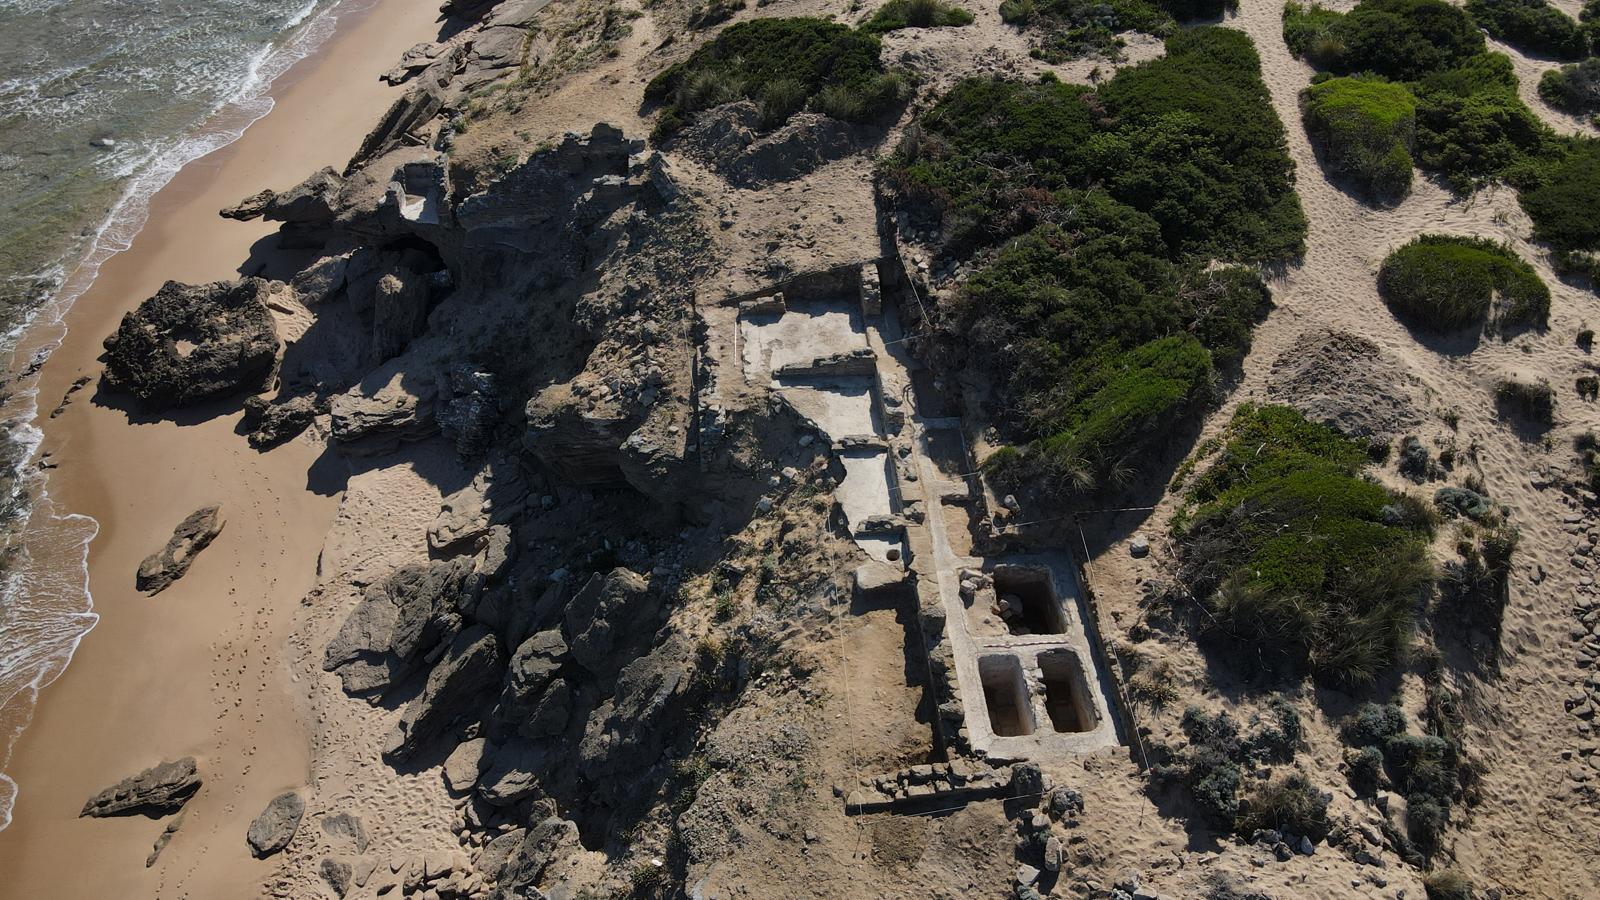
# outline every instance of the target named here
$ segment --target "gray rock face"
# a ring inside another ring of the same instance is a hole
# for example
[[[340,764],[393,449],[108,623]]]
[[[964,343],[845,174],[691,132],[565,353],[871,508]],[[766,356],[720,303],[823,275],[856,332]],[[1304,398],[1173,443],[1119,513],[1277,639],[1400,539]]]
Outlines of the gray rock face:
[[[179,524],[170,539],[162,549],[146,558],[139,567],[136,577],[136,588],[152,595],[159,593],[184,575],[196,556],[211,543],[223,528],[224,523],[219,514],[220,506],[209,506],[196,511]]]
[[[622,668],[613,697],[591,714],[578,754],[578,768],[596,787],[596,794],[615,797],[629,789],[623,774],[642,770],[653,764],[659,756],[663,739],[672,731],[688,686],[692,652],[685,640],[677,636]]]
[[[297,792],[289,791],[275,797],[252,823],[247,833],[247,840],[255,857],[263,858],[282,850],[293,837],[303,816],[305,808],[304,801]]]
[[[166,814],[180,809],[202,784],[194,757],[185,757],[178,760],[163,762],[104,790],[87,801],[80,812],[80,816],[105,817],[135,813]]]
[[[275,323],[264,302],[274,283],[256,278],[194,286],[169,280],[156,294],[124,317],[116,332],[106,338],[106,382],[112,389],[133,395],[146,410],[160,411],[263,386],[273,371],[279,346]]]
[[[402,267],[378,277],[375,287],[373,313],[374,318],[372,339],[367,356],[368,365],[378,365],[402,352],[410,341],[425,330],[430,296],[426,277]]]
[[[716,170],[737,187],[754,187],[796,179],[854,152],[860,144],[857,134],[860,129],[845,122],[815,113],[803,112],[792,116],[788,122],[771,132],[760,132],[760,107],[752,101],[738,101],[705,113],[676,137],[676,144],[686,152]]]
[[[499,880],[502,869],[511,856],[520,846],[526,834],[526,828],[515,828],[500,835],[489,842],[475,861],[474,867],[478,874],[486,879]]]
[[[422,744],[442,731],[446,726],[478,701],[483,693],[501,679],[505,659],[497,638],[482,626],[474,626],[457,635],[443,657],[430,673],[422,694],[410,701],[402,712],[397,734],[385,751],[386,758],[397,760],[409,759]]]
[[[573,694],[568,682],[558,678],[550,684],[529,715],[518,728],[518,733],[526,737],[535,739],[557,736],[565,731],[569,722],[573,703]]]
[[[521,644],[511,658],[495,715],[496,724],[515,730],[530,719],[560,668],[568,657],[568,647],[559,630],[551,629],[534,634]]]
[[[581,591],[567,604],[565,615],[567,632],[571,636],[570,651],[577,663],[602,678],[615,671],[618,662],[611,653],[629,633],[644,627],[653,627],[659,610],[646,580],[637,574],[619,566],[605,576],[594,575]]]
[[[409,676],[433,650],[454,636],[464,626],[459,610],[469,602],[474,586],[471,560],[459,559],[406,566],[371,586],[325,650],[323,670],[338,673],[347,692],[359,696],[381,694]]]
[[[554,761],[546,747],[518,738],[514,738],[495,748],[478,783],[478,792],[485,802],[495,806],[510,806],[540,793],[539,778],[546,773]]]
[[[405,442],[423,439],[437,433],[439,427],[435,416],[436,386],[405,377],[392,363],[375,371],[359,384],[334,398],[330,406],[332,435],[342,451],[357,455],[367,455],[391,452]]]
[[[343,186],[343,179],[333,167],[325,167],[294,187],[282,193],[264,190],[220,212],[223,217],[242,221],[260,218],[287,223],[321,225],[332,221],[337,198]]]
[[[562,851],[577,841],[577,826],[572,822],[554,817],[550,817],[530,827],[516,851],[502,868],[495,898],[510,898],[526,896],[536,886],[546,870]]]

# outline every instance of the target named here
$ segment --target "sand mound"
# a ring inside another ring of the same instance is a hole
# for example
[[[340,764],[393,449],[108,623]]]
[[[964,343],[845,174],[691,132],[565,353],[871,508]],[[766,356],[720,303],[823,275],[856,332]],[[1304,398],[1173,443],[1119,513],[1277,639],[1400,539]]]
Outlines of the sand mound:
[[[1375,342],[1349,333],[1321,327],[1304,333],[1274,361],[1268,380],[1268,398],[1294,407],[1311,419],[1324,423],[1349,436],[1358,438],[1393,437],[1415,427],[1421,420],[1417,399],[1421,385],[1403,363],[1386,354]]]

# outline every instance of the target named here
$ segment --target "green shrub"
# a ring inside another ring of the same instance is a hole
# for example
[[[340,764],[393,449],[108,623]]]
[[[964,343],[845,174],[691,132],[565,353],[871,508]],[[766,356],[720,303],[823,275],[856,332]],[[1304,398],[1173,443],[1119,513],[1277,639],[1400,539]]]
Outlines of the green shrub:
[[[1294,772],[1283,777],[1262,783],[1249,795],[1248,812],[1239,818],[1236,829],[1242,835],[1249,835],[1259,829],[1269,829],[1308,837],[1317,842],[1326,837],[1330,829],[1327,813],[1328,801],[1320,790],[1300,772]]]
[[[1410,640],[1414,608],[1422,589],[1433,577],[1421,533],[1385,523],[1385,510],[1395,499],[1385,488],[1357,477],[1367,457],[1365,448],[1285,407],[1244,405],[1237,411],[1228,428],[1226,444],[1206,472],[1192,483],[1187,506],[1178,519],[1184,581],[1210,608],[1220,629],[1258,651],[1261,658],[1309,668],[1314,674],[1344,683],[1366,683],[1393,664]]]
[[[1235,12],[1238,7],[1238,0],[1159,0],[1160,5],[1175,19],[1181,22],[1215,19],[1222,17],[1225,12]]]
[[[1456,190],[1464,192],[1495,178],[1512,178],[1518,168],[1559,153],[1554,135],[1520,99],[1513,64],[1504,54],[1494,53],[1472,57],[1457,67],[1431,73],[1412,87],[1418,98],[1418,128],[1417,157],[1421,167],[1437,172]]]
[[[1464,873],[1457,869],[1447,868],[1428,873],[1423,880],[1427,900],[1473,900],[1475,888],[1473,881]]]
[[[1411,80],[1451,67],[1485,50],[1484,38],[1464,11],[1442,0],[1364,0],[1349,13],[1341,15],[1313,5],[1308,8],[1295,4],[1286,5],[1284,19],[1285,40],[1291,50],[1319,67],[1340,74],[1371,73],[1396,81]]]
[[[1552,107],[1573,115],[1590,116],[1600,113],[1600,57],[1592,57],[1581,62],[1546,71],[1539,82],[1538,90],[1541,98]]]
[[[1467,0],[1465,7],[1469,15],[1490,35],[1525,53],[1565,60],[1580,60],[1589,54],[1589,39],[1575,21],[1543,0]]]
[[[1580,142],[1557,163],[1544,172],[1536,184],[1519,195],[1520,204],[1532,219],[1534,236],[1550,245],[1557,252],[1559,263],[1561,255],[1600,249],[1600,216],[1593,215],[1593,210],[1600,208],[1600,141],[1586,140]]]
[[[1049,62],[1058,63],[1093,54],[1116,57],[1122,46],[1121,33],[1135,30],[1160,37],[1172,33],[1175,27],[1172,17],[1158,4],[1145,0],[1003,0],[999,9],[1003,22],[1032,32],[1035,40],[1035,55]]]
[[[1512,559],[1520,539],[1517,529],[1509,526],[1486,528],[1475,542],[1464,540],[1457,547],[1461,559],[1443,564],[1440,579],[1442,603],[1452,620],[1499,637],[1505,609],[1509,601],[1509,581]]]
[[[1303,739],[1303,729],[1298,712],[1286,701],[1279,697],[1269,701],[1269,716],[1256,733],[1250,738],[1245,747],[1246,756],[1254,761],[1287,762],[1292,760]]]
[[[839,24],[810,18],[762,18],[731,25],[685,60],[674,65],[653,78],[645,88],[645,99],[663,105],[657,131],[669,135],[668,123],[677,128],[698,112],[742,97],[764,103],[768,87],[775,81],[800,85],[807,99],[816,102],[828,91],[828,109],[818,109],[825,114],[843,113],[838,117],[856,119],[875,116],[904,98],[904,83],[885,73],[879,60],[880,44],[877,37]]]
[[[1381,750],[1376,746],[1369,745],[1347,753],[1346,758],[1347,779],[1358,795],[1370,797],[1375,795],[1380,784],[1383,768],[1383,758]]]
[[[762,128],[774,128],[785,122],[795,113],[801,110],[808,100],[806,87],[797,80],[785,78],[771,80],[763,87],[760,99]]]
[[[1364,770],[1370,763],[1370,750],[1380,751],[1392,785],[1407,800],[1407,824],[1410,838],[1425,855],[1437,850],[1440,836],[1448,824],[1452,805],[1462,797],[1462,774],[1466,768],[1457,740],[1436,734],[1416,735],[1407,733],[1405,714],[1397,707],[1367,703],[1343,724],[1342,733],[1347,743],[1362,748],[1360,767]],[[1356,769],[1352,767],[1353,783]]]
[[[965,26],[975,21],[973,15],[958,6],[938,0],[889,0],[861,25],[861,30],[874,34],[881,34],[906,28]]]
[[[1381,265],[1377,281],[1380,293],[1395,314],[1416,328],[1440,332],[1489,324],[1498,329],[1547,324],[1551,293],[1534,269],[1506,246],[1486,239],[1444,235],[1422,235],[1392,252]]]
[[[1387,744],[1389,738],[1405,732],[1407,724],[1404,712],[1399,706],[1369,702],[1363,704],[1350,719],[1343,724],[1341,731],[1345,742],[1356,747],[1374,746],[1381,748]]]
[[[1363,194],[1378,200],[1395,201],[1409,193],[1412,177],[1411,151],[1416,138],[1416,100],[1406,87],[1373,77],[1333,78],[1311,86],[1302,93],[1301,106],[1307,131],[1319,148],[1332,171],[1351,180]]]
[[[1534,382],[1515,379],[1502,379],[1495,385],[1495,398],[1502,414],[1517,417],[1547,429],[1554,424],[1555,395],[1552,386],[1542,381]]]

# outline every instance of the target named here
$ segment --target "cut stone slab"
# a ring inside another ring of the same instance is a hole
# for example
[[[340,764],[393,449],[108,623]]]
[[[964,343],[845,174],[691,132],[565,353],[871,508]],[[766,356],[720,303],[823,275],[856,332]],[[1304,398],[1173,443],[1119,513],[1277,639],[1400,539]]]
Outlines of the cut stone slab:
[[[275,797],[251,825],[246,836],[254,857],[264,858],[282,850],[294,836],[305,810],[304,801],[297,792],[289,791]]]
[[[194,757],[185,757],[179,760],[163,762],[104,790],[86,802],[79,816],[104,817],[136,813],[163,814],[179,810],[202,784]]]
[[[136,589],[153,595],[162,591],[184,575],[197,555],[210,544],[223,528],[224,523],[219,514],[220,506],[209,506],[196,511],[179,524],[165,546],[145,559],[139,567],[136,578]]]

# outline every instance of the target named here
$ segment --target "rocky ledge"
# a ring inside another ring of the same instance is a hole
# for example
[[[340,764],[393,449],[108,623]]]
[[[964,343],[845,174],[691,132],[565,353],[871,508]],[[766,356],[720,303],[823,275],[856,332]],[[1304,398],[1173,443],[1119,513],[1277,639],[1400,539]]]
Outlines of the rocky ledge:
[[[80,817],[105,817],[138,813],[161,815],[181,809],[202,784],[195,759],[190,756],[178,760],[163,762],[102,791],[87,801],[80,813]]]

